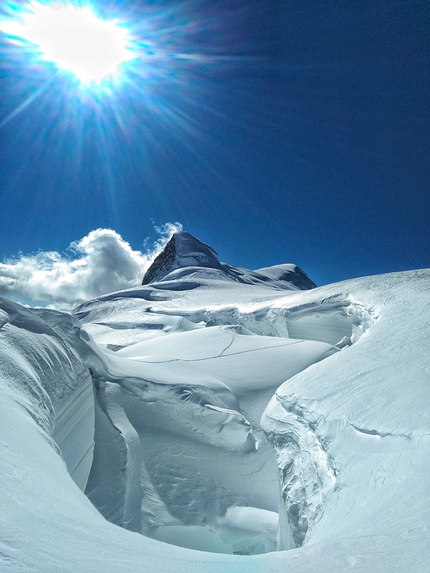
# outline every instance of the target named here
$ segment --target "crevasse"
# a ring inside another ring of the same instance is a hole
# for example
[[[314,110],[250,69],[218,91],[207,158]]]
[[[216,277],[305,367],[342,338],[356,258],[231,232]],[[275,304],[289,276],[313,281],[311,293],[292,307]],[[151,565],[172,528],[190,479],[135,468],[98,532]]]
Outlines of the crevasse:
[[[276,395],[276,388],[283,380],[357,340],[371,323],[372,317],[361,305],[331,300],[324,305],[287,309],[265,308],[245,313],[233,308],[184,312],[184,316],[157,313],[158,324],[186,321],[197,326],[176,334],[129,346],[117,345],[108,354],[100,353],[104,366],[94,372],[98,393],[98,410],[94,461],[87,490],[89,497],[107,519],[119,525],[162,540],[188,546],[187,536],[200,540],[194,548],[229,553],[256,553],[297,547],[304,543],[312,527],[320,518],[336,480],[336,470],[313,421],[300,410]],[[253,386],[248,373],[244,383],[239,382],[241,374],[233,370],[241,353],[249,364],[251,346],[253,356],[260,352],[283,352],[282,339],[293,345],[294,356],[297,361],[295,344],[310,340],[327,345],[327,350],[285,374],[262,388],[257,365],[253,372],[259,381]],[[277,540],[272,526],[270,532],[246,533],[237,524],[237,510],[254,507],[258,511],[280,512]],[[240,488],[235,477],[217,474],[215,465],[234,468],[240,479]],[[181,351],[184,340],[203,341],[203,348]],[[121,340],[122,324],[116,322],[113,334]],[[170,446],[173,434],[179,445],[177,451]],[[189,383],[197,373],[199,380],[198,386]],[[151,357],[139,355],[149,351],[154,353]],[[275,345],[268,348],[269,336]],[[269,408],[263,408],[273,395]]]

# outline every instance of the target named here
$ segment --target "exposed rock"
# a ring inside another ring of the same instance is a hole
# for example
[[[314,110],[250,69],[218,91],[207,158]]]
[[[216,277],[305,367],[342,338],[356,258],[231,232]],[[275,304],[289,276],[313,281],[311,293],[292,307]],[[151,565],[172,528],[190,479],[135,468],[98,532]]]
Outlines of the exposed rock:
[[[219,262],[217,253],[212,248],[186,232],[174,233],[163,251],[157,256],[143,278],[142,285],[148,284],[159,280],[172,271],[182,267],[193,266],[215,268],[221,269],[222,265]]]

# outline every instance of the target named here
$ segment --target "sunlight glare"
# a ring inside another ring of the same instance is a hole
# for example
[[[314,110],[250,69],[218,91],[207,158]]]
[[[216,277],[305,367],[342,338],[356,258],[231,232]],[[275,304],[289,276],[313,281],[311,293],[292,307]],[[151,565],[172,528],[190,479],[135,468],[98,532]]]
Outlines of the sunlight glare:
[[[100,82],[107,76],[114,74],[122,63],[134,57],[128,46],[129,42],[127,29],[112,21],[108,21],[98,18],[89,6],[80,7],[69,4],[61,4],[51,5],[35,3],[31,5],[31,10],[24,15],[22,21],[8,21],[0,23],[0,29],[10,35],[25,40],[36,45],[42,54],[43,59],[53,62],[58,66],[76,75],[83,83]]]

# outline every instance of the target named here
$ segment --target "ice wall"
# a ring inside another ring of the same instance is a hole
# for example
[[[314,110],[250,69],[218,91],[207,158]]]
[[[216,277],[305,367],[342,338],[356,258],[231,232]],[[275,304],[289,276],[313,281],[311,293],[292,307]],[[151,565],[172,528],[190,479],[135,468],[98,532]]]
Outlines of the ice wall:
[[[0,338],[0,375],[2,380],[19,392],[20,400],[25,406],[51,441],[54,448],[58,448],[67,466],[70,476],[81,489],[85,489],[92,462],[94,442],[94,401],[92,380],[87,367],[80,357],[60,334],[34,312],[8,300],[0,298],[1,319]]]

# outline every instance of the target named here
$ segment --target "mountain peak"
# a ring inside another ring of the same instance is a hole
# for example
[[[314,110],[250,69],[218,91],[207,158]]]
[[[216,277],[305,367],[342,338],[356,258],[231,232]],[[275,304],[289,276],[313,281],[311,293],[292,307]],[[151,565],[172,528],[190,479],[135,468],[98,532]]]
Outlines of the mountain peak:
[[[179,232],[173,234],[162,252],[156,257],[144,276],[142,286],[151,283],[161,281],[175,270],[189,268],[193,274],[200,269],[212,269],[210,275],[213,278],[251,285],[258,285],[270,288],[293,290],[305,290],[315,288],[315,285],[300,268],[292,264],[283,264],[254,271],[220,262],[216,251],[187,232]],[[167,280],[179,277],[171,275]],[[213,270],[217,271],[214,276]]]
[[[219,269],[223,268],[218,259],[218,255],[216,251],[187,232],[178,232],[173,234],[162,252],[156,257],[144,276],[142,283],[144,285],[161,279],[172,271],[181,268],[191,266],[206,267]]]

